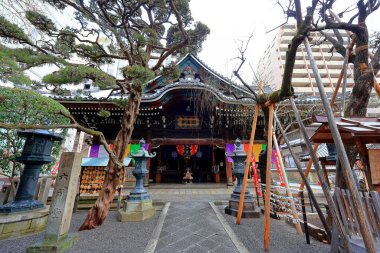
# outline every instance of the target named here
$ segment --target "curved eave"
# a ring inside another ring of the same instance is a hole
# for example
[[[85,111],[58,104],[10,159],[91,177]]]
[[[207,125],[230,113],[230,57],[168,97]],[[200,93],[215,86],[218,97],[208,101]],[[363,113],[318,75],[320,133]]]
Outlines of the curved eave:
[[[240,85],[235,84],[230,80],[229,80],[221,75],[221,74],[216,73],[216,72],[204,63],[204,62],[193,55],[191,54],[188,55],[192,58],[199,64],[204,68],[206,69],[212,74],[216,77],[227,83],[228,83],[233,87],[237,89],[246,94],[252,95],[248,90],[244,88],[239,86]]]
[[[172,91],[179,90],[190,89],[201,90],[205,90],[211,93],[220,101],[227,104],[235,104],[254,105],[254,101],[250,99],[246,99],[238,100],[233,97],[227,96],[218,91],[217,89],[210,85],[208,85],[198,81],[192,81],[188,82],[178,82],[164,86],[163,88],[156,90],[156,93],[151,95],[145,94],[142,97],[142,102],[155,102],[160,100],[168,93]]]
[[[211,74],[220,80],[226,83],[231,85],[234,88],[239,90],[247,95],[253,95],[248,90],[234,83],[212,69],[201,60],[199,59],[195,56],[189,53],[188,53],[180,60],[175,64],[178,66],[188,58],[190,58],[193,60],[203,68],[205,69]],[[149,84],[157,80],[163,76],[160,75],[149,81],[148,82],[147,84]]]

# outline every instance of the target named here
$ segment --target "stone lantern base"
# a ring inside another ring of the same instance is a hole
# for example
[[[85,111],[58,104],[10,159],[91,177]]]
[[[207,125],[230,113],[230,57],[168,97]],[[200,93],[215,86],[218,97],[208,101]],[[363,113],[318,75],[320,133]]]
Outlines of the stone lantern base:
[[[0,214],[0,240],[3,239],[21,236],[38,232],[42,231],[46,228],[49,211],[49,207],[44,207],[44,208],[21,212],[4,214]]]
[[[5,214],[9,213],[13,213],[29,211],[36,209],[39,209],[44,208],[44,204],[37,200],[31,199],[27,200],[22,200],[14,201],[14,202],[3,205],[0,206],[0,213],[4,213]]]
[[[118,211],[118,217],[119,221],[123,222],[130,221],[140,221],[148,219],[154,216],[155,212],[155,209],[152,204],[152,199],[148,198],[150,199],[138,200],[126,200],[123,208]]]
[[[244,203],[243,207],[242,218],[259,218],[260,216],[260,211],[255,209],[253,195],[248,192],[250,191],[246,191],[244,197]],[[234,191],[231,195],[231,197],[229,201],[229,205],[225,208],[225,213],[229,215],[231,215],[237,217],[238,210],[239,206],[240,196],[240,192],[236,192]]]

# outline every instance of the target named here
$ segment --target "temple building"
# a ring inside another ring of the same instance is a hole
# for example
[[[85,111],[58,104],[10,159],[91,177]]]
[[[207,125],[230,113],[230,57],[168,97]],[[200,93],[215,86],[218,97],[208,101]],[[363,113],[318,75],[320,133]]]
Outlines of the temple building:
[[[157,156],[149,161],[149,181],[158,183],[175,182],[182,183],[187,171],[192,172],[193,182],[221,182],[232,183],[232,163],[227,161],[225,154],[232,146],[237,137],[245,143],[249,140],[254,109],[252,100],[247,98],[250,94],[243,86],[238,85],[216,73],[194,55],[188,54],[177,63],[181,72],[180,78],[173,82],[167,82],[163,76],[159,76],[149,82],[145,87],[138,117],[135,123],[132,140],[125,153],[126,155],[135,149],[138,142],[143,137],[146,141],[146,148],[151,152],[156,152]],[[120,128],[120,119],[123,113],[116,101],[97,96],[92,92],[89,97],[76,97],[72,96],[56,97],[71,113],[78,121],[103,132],[111,146]],[[98,162],[104,164],[107,155],[94,138],[90,147],[86,148],[82,144],[86,142],[86,138],[83,133],[77,133],[75,150],[79,150],[87,156],[86,163],[93,168],[97,168],[96,159],[104,159]],[[259,116],[254,149],[256,161],[260,152],[264,146],[264,116]],[[111,114],[108,118],[101,118],[98,114],[100,110],[108,110]],[[116,94],[111,97],[120,101],[121,97]],[[124,163],[129,166],[129,161]],[[132,174],[127,170],[126,174]]]

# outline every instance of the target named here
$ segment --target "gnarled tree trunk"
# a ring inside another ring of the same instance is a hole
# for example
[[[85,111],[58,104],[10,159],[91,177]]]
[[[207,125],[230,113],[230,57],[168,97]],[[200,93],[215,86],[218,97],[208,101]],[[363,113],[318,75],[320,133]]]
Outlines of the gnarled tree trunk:
[[[116,165],[110,158],[103,185],[98,198],[93,206],[90,210],[84,222],[80,227],[79,231],[92,229],[103,224],[107,216],[117,188],[120,184],[120,175],[123,171],[125,167]],[[127,105],[127,110],[124,112],[122,120],[121,128],[115,140],[114,147],[114,151],[118,160],[122,163],[124,158],[124,153],[130,140],[133,130],[135,121],[137,117],[141,100],[142,91],[141,87],[136,87],[138,89],[132,90]]]

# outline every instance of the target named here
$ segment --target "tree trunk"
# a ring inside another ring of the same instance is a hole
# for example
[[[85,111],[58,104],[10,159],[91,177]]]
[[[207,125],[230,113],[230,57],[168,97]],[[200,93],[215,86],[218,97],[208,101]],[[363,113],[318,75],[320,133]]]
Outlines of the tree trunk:
[[[94,205],[90,210],[85,220],[78,231],[93,229],[103,224],[107,216],[114,198],[117,187],[120,185],[120,175],[123,171],[125,167],[119,167],[110,159],[101,191],[100,190],[99,196]],[[114,151],[118,160],[122,163],[124,158],[124,153],[130,140],[133,130],[135,121],[137,117],[141,100],[142,89],[138,86],[137,89],[131,91],[127,106],[127,110],[124,112],[122,120],[121,128],[115,140],[114,147]]]
[[[355,32],[356,48],[356,53],[354,63],[354,85],[348,104],[344,111],[344,117],[365,117],[367,112],[367,108],[370,96],[372,89],[373,78],[373,74],[365,71],[368,66],[368,33],[367,28],[364,22],[361,25],[361,29],[359,29]],[[358,152],[356,146],[348,146],[346,150],[351,166],[353,166],[355,162]],[[338,179],[336,182],[336,186],[342,188],[347,188],[343,178],[342,170],[338,170],[336,174]]]

